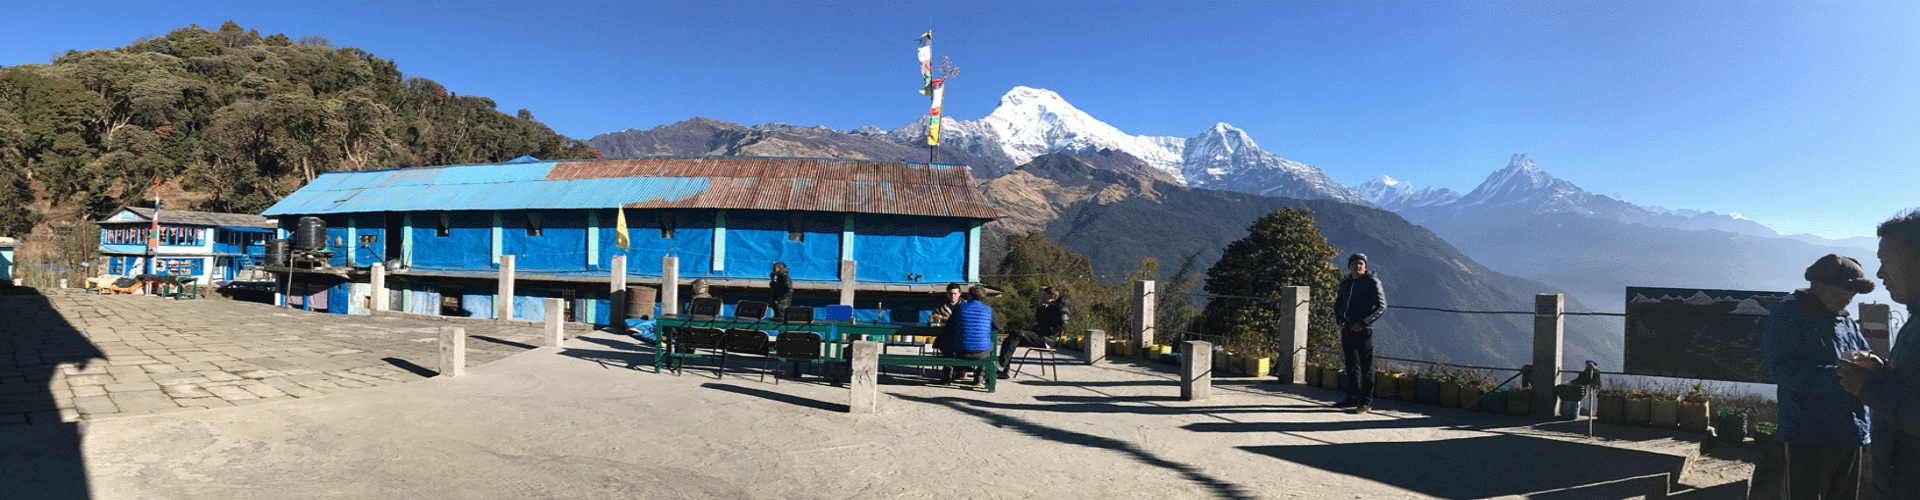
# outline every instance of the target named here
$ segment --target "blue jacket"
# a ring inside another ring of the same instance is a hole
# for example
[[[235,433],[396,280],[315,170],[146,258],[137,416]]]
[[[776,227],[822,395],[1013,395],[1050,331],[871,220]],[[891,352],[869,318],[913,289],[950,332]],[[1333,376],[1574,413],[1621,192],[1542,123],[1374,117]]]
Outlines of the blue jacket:
[[[1841,386],[1837,371],[1839,361],[1847,352],[1870,349],[1856,323],[1843,311],[1838,314],[1829,311],[1819,298],[1801,289],[1774,305],[1765,324],[1762,341],[1765,370],[1777,386],[1779,439],[1788,443],[1846,446],[1859,446],[1869,443],[1870,426],[1867,409],[1860,398],[1846,392]]]
[[[1900,330],[1889,359],[1886,373],[1868,380],[1860,396],[1874,411],[1872,457],[1874,486],[1880,493],[1880,498],[1920,498],[1920,329],[1910,320]]]
[[[964,351],[984,351],[992,349],[994,314],[992,308],[977,300],[970,300],[961,303],[957,308],[953,319],[948,322],[953,324],[954,331],[959,332],[959,348]]]

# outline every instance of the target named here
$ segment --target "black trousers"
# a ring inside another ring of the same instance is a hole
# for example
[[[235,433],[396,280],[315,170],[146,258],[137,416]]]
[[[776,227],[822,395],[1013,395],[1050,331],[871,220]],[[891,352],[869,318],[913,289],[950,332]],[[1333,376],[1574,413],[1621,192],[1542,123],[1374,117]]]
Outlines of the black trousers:
[[[1032,331],[1018,330],[1009,334],[1001,347],[998,363],[1000,370],[1005,371],[1009,368],[1016,349],[1021,346],[1038,347],[1048,347],[1052,345],[1052,337],[1038,334]]]
[[[1861,459],[1862,447],[1795,443],[1783,443],[1786,485],[1782,488],[1783,498],[1828,500],[1839,499],[1851,500],[1858,498],[1861,475]]]
[[[1373,331],[1371,327],[1365,327],[1359,332],[1354,332],[1343,325],[1341,341],[1346,371],[1343,382],[1350,398],[1370,405],[1374,391],[1375,377],[1373,366]]]

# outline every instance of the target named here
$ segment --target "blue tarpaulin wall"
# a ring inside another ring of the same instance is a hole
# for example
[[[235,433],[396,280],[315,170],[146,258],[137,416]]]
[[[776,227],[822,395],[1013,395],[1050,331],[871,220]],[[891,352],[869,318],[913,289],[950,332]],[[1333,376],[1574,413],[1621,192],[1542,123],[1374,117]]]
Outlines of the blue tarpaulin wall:
[[[544,321],[545,300],[551,298],[549,291],[533,289],[525,290],[516,289],[513,304],[513,319],[537,321]]]
[[[412,267],[424,269],[457,270],[494,270],[491,256],[492,220],[490,212],[474,211],[458,211],[447,213],[450,224],[449,236],[437,236],[440,212],[419,212],[413,214],[413,224]]]
[[[601,325],[607,325],[612,323],[609,321],[610,307],[610,302],[607,292],[595,292],[587,298],[581,300],[592,303],[593,318],[589,318],[591,323]],[[583,311],[587,309],[578,307],[575,309]]]
[[[498,290],[494,287],[467,287],[462,292],[461,302],[463,310],[465,310],[470,318],[495,319],[495,309],[494,300]]]
[[[631,245],[628,251],[628,273],[632,275],[660,276],[662,259],[671,253],[679,258],[679,274],[685,280],[708,276],[711,268],[714,210],[673,210],[676,228],[674,239],[660,239],[660,210],[627,209]],[[600,269],[609,269],[612,255],[620,251],[615,245],[615,231],[616,211],[603,209],[598,216],[600,226],[598,265]]]
[[[363,268],[382,261],[384,256],[386,240],[384,214],[356,214],[351,216],[356,227],[355,232],[357,237],[366,237],[371,235],[375,241],[362,245],[357,241],[349,241],[349,246],[355,247],[352,251],[354,266]]]
[[[586,216],[584,211],[568,210],[549,210],[536,212],[540,220],[541,236],[528,236],[529,213],[524,211],[503,212],[503,254],[515,255],[515,270],[540,271],[575,271],[585,269],[586,245]],[[613,248],[609,239],[605,248]]]
[[[351,296],[350,296],[348,283],[343,282],[328,289],[326,309],[328,313],[345,315],[349,313]]]
[[[936,283],[964,281],[966,251],[966,228],[959,220],[861,214],[855,218],[854,255],[857,281],[867,283],[909,283],[909,274],[922,275],[919,281]]]
[[[794,280],[837,281],[840,255],[840,231],[844,224],[839,214],[803,213],[804,242],[789,242],[790,212],[736,210],[727,212],[726,253],[726,269],[714,274],[719,276],[762,280],[769,279],[773,262],[786,262]]]
[[[438,315],[440,307],[440,298],[438,286],[433,284],[416,283],[409,285],[407,293],[407,312],[415,314]]]

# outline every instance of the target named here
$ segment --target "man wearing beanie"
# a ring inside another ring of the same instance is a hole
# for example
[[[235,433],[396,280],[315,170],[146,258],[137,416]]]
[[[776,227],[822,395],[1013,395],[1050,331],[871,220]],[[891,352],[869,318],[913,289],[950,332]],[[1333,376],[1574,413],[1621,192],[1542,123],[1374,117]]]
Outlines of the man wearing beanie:
[[[1862,447],[1869,443],[1870,426],[1868,412],[1860,398],[1844,390],[1837,372],[1839,363],[1853,352],[1869,350],[1868,344],[1846,309],[1857,294],[1873,292],[1874,286],[1857,260],[1831,253],[1817,260],[1804,274],[1811,286],[1796,291],[1771,307],[1762,338],[1765,369],[1777,386],[1779,439],[1784,443],[1786,468],[1783,490],[1789,498],[1850,499],[1858,498]]]
[[[1369,411],[1375,380],[1373,365],[1372,323],[1378,320],[1386,308],[1384,292],[1377,275],[1367,270],[1367,256],[1356,252],[1348,260],[1349,275],[1339,284],[1334,309],[1335,319],[1340,328],[1342,349],[1346,371],[1344,383],[1349,395],[1347,399],[1335,404],[1335,408],[1349,408],[1351,413],[1359,414]]]

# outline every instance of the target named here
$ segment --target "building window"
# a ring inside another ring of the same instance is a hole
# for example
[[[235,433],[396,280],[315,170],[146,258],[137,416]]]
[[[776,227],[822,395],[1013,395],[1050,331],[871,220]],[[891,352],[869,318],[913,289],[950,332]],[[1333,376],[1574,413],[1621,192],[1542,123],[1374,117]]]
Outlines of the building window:
[[[436,228],[436,236],[441,237],[450,237],[450,215],[446,212],[441,212],[438,217],[438,222]]]
[[[792,213],[789,218],[789,225],[787,239],[790,242],[804,242],[805,235],[803,214],[798,213]]]
[[[536,212],[529,212],[526,214],[527,222],[525,230],[527,236],[542,236],[542,218],[540,213]]]
[[[663,239],[670,239],[674,238],[675,226],[674,214],[669,211],[659,211],[660,228],[660,237]]]

